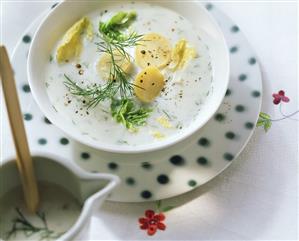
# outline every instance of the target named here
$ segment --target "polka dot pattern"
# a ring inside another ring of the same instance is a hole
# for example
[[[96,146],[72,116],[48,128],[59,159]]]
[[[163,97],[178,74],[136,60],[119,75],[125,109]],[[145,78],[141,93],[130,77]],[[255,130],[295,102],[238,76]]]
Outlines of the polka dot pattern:
[[[253,57],[248,60],[248,61],[250,65],[252,65],[256,64],[256,59]]]
[[[209,4],[206,4],[206,9],[210,11],[211,10],[213,9],[213,5],[211,3],[207,3]]]
[[[31,41],[31,36],[27,35],[24,35],[22,41],[25,43],[30,43]]]
[[[231,132],[226,132],[225,136],[226,138],[232,140],[233,138],[234,140],[236,136],[235,133],[230,131]]]
[[[30,93],[30,86],[27,84],[26,84],[22,86],[22,90],[26,93]]]
[[[231,32],[235,33],[239,32],[239,27],[235,25],[231,27]]]
[[[141,197],[144,199],[150,199],[152,197],[152,193],[150,191],[146,190],[141,192]]]
[[[114,163],[109,163],[108,166],[109,169],[112,170],[117,170],[118,168],[118,164],[117,164],[113,162]]]
[[[254,91],[251,93],[253,97],[258,98],[256,97],[260,97],[260,92],[258,91]]]
[[[88,170],[100,170],[98,172],[105,172],[119,175],[122,181],[119,188],[126,188],[125,197],[117,193],[113,194],[110,199],[118,201],[128,200],[133,201],[145,201],[165,198],[165,192],[173,196],[188,191],[201,185],[209,179],[201,180],[208,173],[215,172],[215,175],[232,161],[246,142],[255,125],[257,107],[261,100],[261,92],[260,77],[255,70],[259,68],[255,55],[244,41],[240,41],[242,33],[237,25],[223,17],[220,21],[231,53],[231,64],[239,67],[232,70],[230,83],[225,95],[224,102],[214,116],[200,132],[193,143],[188,143],[188,147],[175,149],[164,157],[155,157],[155,153],[150,153],[152,157],[130,164],[121,158],[117,161],[112,162],[102,157],[100,153],[89,148],[87,152],[86,147],[67,138],[45,117],[38,110],[34,105],[28,109],[27,104],[28,100],[32,101],[30,87],[24,78],[17,83],[20,90],[20,99],[27,101],[24,109],[24,120],[30,121],[26,126],[28,135],[38,129],[43,136],[33,138],[34,142],[29,144],[52,151],[73,160],[84,168],[88,165]],[[16,59],[24,59],[22,65],[26,65],[26,56],[28,52],[34,31],[29,30],[23,37],[16,53]],[[216,6],[207,2],[206,7],[217,18],[219,11]],[[15,69],[17,76],[26,76],[21,67],[16,64]],[[78,153],[75,157],[68,154],[74,149]],[[200,182],[193,176],[195,171],[198,175]],[[222,148],[218,149],[220,143]]]
[[[60,144],[65,145],[69,144],[69,140],[68,139],[63,137],[63,138],[60,139]]]
[[[245,122],[245,127],[246,129],[250,129],[250,130],[254,128],[255,125],[253,123],[249,122],[247,122],[246,124]]]
[[[190,180],[189,182],[188,180],[188,185],[191,187],[195,187],[197,184],[198,183],[194,180]]]
[[[225,96],[226,96],[226,97],[231,95],[231,93],[232,93],[230,89],[227,89]]]
[[[90,154],[86,152],[82,152],[81,155],[81,159],[86,160],[90,159]]]
[[[207,165],[208,163],[208,159],[205,157],[201,157],[203,156],[199,157],[197,160],[197,163],[200,165]]]
[[[126,179],[126,184],[130,186],[136,185],[135,184],[136,182],[134,178],[130,177],[129,177],[127,178]]]
[[[173,165],[178,166],[183,166],[185,163],[185,161],[183,157],[178,155],[174,155],[176,156],[172,156],[170,159],[170,161]]]
[[[240,82],[241,81],[245,81],[247,79],[247,75],[243,74],[242,73],[239,77]]]
[[[201,146],[205,147],[209,147],[211,144],[209,140],[207,138],[203,137],[199,139],[198,144]]]
[[[42,138],[38,139],[38,144],[42,145],[46,145],[47,144],[47,140],[45,138]]]
[[[236,53],[238,51],[238,47],[236,46],[234,46],[230,48],[230,53]]]
[[[24,116],[24,120],[29,121],[33,119],[33,118],[32,114],[28,113],[25,113]]]
[[[162,174],[158,176],[157,179],[158,183],[163,184],[167,184],[169,181],[169,179],[167,175],[163,174]]]
[[[152,164],[148,163],[149,162],[145,162],[143,163],[142,164],[142,168],[148,170],[149,170],[153,168]]]
[[[44,122],[47,124],[51,124],[51,123],[45,116],[44,118]]]
[[[234,157],[231,153],[225,153],[223,156],[223,158],[227,161],[231,161],[235,158]]]
[[[225,120],[225,115],[221,113],[217,113],[214,117],[215,120],[221,122]]]
[[[239,112],[244,112],[245,111],[245,107],[242,105],[237,105],[235,108],[236,111]]]

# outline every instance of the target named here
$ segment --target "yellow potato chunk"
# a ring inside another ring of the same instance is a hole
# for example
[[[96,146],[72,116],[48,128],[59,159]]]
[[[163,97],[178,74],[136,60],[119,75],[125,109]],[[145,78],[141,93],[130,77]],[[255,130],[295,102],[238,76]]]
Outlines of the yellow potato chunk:
[[[92,37],[92,26],[88,18],[84,17],[78,21],[69,29],[68,30],[63,37],[61,44],[58,46],[56,54],[56,58],[58,63],[65,62],[69,61],[80,54],[82,47],[81,35],[86,28],[88,28],[88,38],[91,39]]]
[[[171,46],[169,40],[162,36],[158,34],[154,33],[149,33],[151,34],[147,34],[143,37],[141,42],[137,46],[135,50],[135,57],[137,65],[141,67],[141,68],[145,68],[151,66],[153,66],[159,68],[163,68],[170,62],[171,58]]]
[[[134,85],[135,85],[134,90],[135,94],[140,101],[147,103],[152,102],[160,93],[164,87],[165,81],[164,82],[164,77],[160,71],[157,67],[147,67],[138,74],[135,80]]]
[[[104,53],[100,59],[97,65],[97,69],[101,77],[105,80],[111,80],[110,71],[112,70],[111,68],[113,67],[111,55],[107,53]],[[130,61],[123,55],[117,51],[115,50],[114,49],[113,53],[115,64],[119,66],[125,73],[130,73],[130,72],[132,69],[132,65]]]
[[[184,39],[180,39],[182,40],[178,41],[173,50],[172,55],[172,61],[169,67],[170,69],[174,71],[182,69],[187,63],[189,61],[197,56],[196,50],[194,49],[195,48],[187,47],[187,41]]]

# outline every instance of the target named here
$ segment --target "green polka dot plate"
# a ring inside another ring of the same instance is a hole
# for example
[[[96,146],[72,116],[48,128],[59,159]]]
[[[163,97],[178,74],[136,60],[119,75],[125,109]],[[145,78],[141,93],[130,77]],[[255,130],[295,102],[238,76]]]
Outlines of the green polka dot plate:
[[[48,119],[44,117],[31,96],[30,88],[26,78],[26,62],[32,36],[41,20],[41,17],[31,25],[19,42],[14,52],[13,63],[16,78],[30,146],[33,153],[42,151],[49,154],[56,154],[76,163],[83,168],[93,172],[103,172],[117,174],[123,181],[116,191],[108,198],[113,201],[132,202],[138,202],[163,199],[175,196],[189,191],[200,186],[215,177],[232,163],[246,145],[253,132],[257,120],[261,105],[262,84],[261,73],[255,54],[238,26],[212,4],[207,4],[206,7],[218,22],[224,33],[230,50],[231,70],[229,87],[221,106],[213,118],[201,130],[182,142],[168,148],[153,153],[141,154],[112,154],[96,150],[81,144],[69,138],[62,132],[50,123]]]

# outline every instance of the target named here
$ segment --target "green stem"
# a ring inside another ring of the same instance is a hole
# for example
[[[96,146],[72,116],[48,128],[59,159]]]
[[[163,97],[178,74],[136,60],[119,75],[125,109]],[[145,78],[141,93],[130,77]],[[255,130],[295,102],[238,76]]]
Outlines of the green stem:
[[[279,107],[280,113],[285,117],[281,119],[277,119],[280,120],[287,119],[287,118],[295,121],[299,121],[299,120],[295,118],[290,118],[293,116],[297,114],[298,112],[299,114],[299,110],[291,114],[287,115],[283,113],[282,109],[282,105],[281,103]],[[273,120],[276,121],[278,120]]]

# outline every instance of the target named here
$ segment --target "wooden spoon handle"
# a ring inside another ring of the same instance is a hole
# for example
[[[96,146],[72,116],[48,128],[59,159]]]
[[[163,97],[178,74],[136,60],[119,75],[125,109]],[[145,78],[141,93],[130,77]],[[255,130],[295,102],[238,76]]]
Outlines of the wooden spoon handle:
[[[17,166],[20,174],[20,178],[22,183],[25,200],[28,210],[35,213],[38,207],[39,199],[36,179],[35,176],[33,164],[28,145],[22,116],[20,107],[14,78],[14,74],[11,66],[7,52],[4,46],[0,46],[0,73],[3,90],[10,124],[13,138],[16,150],[17,162]]]

